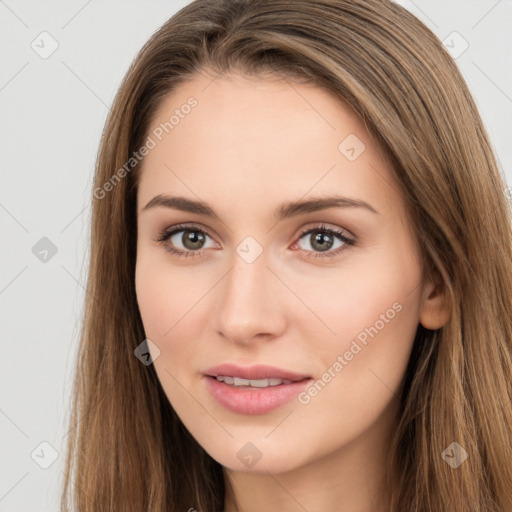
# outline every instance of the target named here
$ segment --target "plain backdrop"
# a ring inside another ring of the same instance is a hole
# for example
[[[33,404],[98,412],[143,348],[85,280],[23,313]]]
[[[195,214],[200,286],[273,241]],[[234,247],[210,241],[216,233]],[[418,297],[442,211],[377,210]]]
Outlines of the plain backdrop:
[[[115,92],[136,53],[153,32],[188,1],[44,1],[0,0],[0,116],[3,131],[0,141],[1,182],[0,193],[1,256],[0,266],[1,374],[0,399],[0,512],[58,511],[68,422],[69,398],[80,328],[87,268],[92,175],[101,132]],[[511,128],[512,110],[512,0],[405,0],[400,2],[429,26],[440,39],[448,43],[478,105],[508,184],[512,184]]]

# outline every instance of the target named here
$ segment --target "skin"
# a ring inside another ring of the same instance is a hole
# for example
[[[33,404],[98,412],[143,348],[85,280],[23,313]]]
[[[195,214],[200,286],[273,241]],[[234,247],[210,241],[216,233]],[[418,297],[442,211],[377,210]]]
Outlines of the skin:
[[[398,395],[418,324],[436,330],[449,320],[445,295],[438,281],[422,280],[421,263],[407,220],[404,200],[383,153],[354,112],[328,92],[310,85],[262,77],[250,80],[238,74],[216,77],[200,74],[168,95],[153,119],[148,135],[193,95],[199,103],[144,159],[137,199],[138,231],[136,277],[137,298],[147,337],[161,350],[153,364],[168,398],[190,433],[223,468],[230,485],[226,494],[226,512],[241,511],[313,511],[366,512],[384,510],[377,492],[385,474],[384,458],[398,415]],[[317,381],[349,349],[353,340],[397,303],[402,307],[307,405],[294,399],[266,414],[244,415],[225,410],[208,394],[203,375],[204,370],[226,361],[246,365],[265,363],[312,376]],[[379,213],[356,207],[335,207],[274,222],[272,212],[284,202],[336,195],[364,200]],[[183,240],[183,230],[165,244],[196,253],[195,257],[179,257],[166,251],[166,245],[155,241],[161,231],[180,223],[192,223],[208,233],[202,247]],[[207,202],[216,211],[218,218],[161,207],[142,209],[155,196],[163,193]],[[305,228],[316,228],[323,224],[357,240],[352,247],[332,237],[328,252],[344,249],[332,258],[314,256],[324,254],[314,242],[315,233],[299,237]],[[355,134],[366,149],[352,162],[337,147],[350,134]],[[263,252],[250,264],[235,250],[248,235],[255,239]],[[249,468],[236,455],[248,441],[256,446],[262,458]]]

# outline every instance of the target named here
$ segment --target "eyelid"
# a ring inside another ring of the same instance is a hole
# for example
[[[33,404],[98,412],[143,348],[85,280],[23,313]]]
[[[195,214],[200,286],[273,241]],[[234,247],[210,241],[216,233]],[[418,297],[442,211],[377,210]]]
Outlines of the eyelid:
[[[162,242],[166,240],[170,237],[179,232],[188,230],[195,231],[203,232],[211,238],[213,239],[215,238],[208,229],[204,227],[199,224],[193,223],[180,223],[164,229],[158,232],[155,241]]]
[[[320,221],[318,222],[313,222],[309,227],[305,227],[301,230],[298,235],[298,239],[308,232],[317,230],[320,231],[331,231],[335,232],[340,233],[346,238],[351,239],[355,241],[356,237],[349,231],[347,229],[332,225],[325,222]]]
[[[194,230],[201,231],[208,235],[211,239],[215,238],[208,229],[197,223],[180,223],[164,229],[159,232],[157,236],[157,241],[161,241],[160,238],[174,234],[182,230]],[[311,225],[302,228],[296,236],[298,238],[302,237],[305,234],[312,230],[341,231],[345,237],[355,240],[355,236],[351,232],[346,229],[335,226],[330,226],[326,223],[321,221],[308,223]]]

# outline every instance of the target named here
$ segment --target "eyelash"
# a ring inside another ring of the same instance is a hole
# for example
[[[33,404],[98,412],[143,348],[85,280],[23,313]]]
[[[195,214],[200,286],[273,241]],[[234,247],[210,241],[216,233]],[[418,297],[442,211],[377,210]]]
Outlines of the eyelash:
[[[170,246],[166,242],[174,235],[182,231],[189,231],[198,232],[213,238],[207,231],[195,225],[178,224],[171,228],[167,228],[160,232],[155,240],[158,244],[165,245],[166,250],[170,253],[179,256],[191,257],[193,258],[201,255],[202,250],[194,251],[183,251]],[[345,244],[334,251],[323,254],[317,252],[313,255],[307,254],[311,258],[331,258],[337,255],[344,250],[345,246],[355,246],[355,240],[348,237],[341,231],[331,228],[322,224],[312,228],[308,228],[302,231],[298,236],[298,240],[305,236],[314,232],[322,232],[336,237]],[[304,251],[311,254],[314,251]]]

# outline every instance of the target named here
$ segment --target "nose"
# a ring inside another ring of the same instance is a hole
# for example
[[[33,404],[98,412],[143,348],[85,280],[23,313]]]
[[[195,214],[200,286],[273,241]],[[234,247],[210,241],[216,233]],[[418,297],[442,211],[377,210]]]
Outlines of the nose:
[[[215,323],[217,333],[225,339],[240,345],[248,345],[257,340],[272,340],[281,335],[286,327],[285,288],[273,272],[268,268],[269,264],[265,250],[255,261],[249,262],[242,258],[238,253],[234,255],[232,268],[219,284],[220,289],[217,298],[217,312]]]

